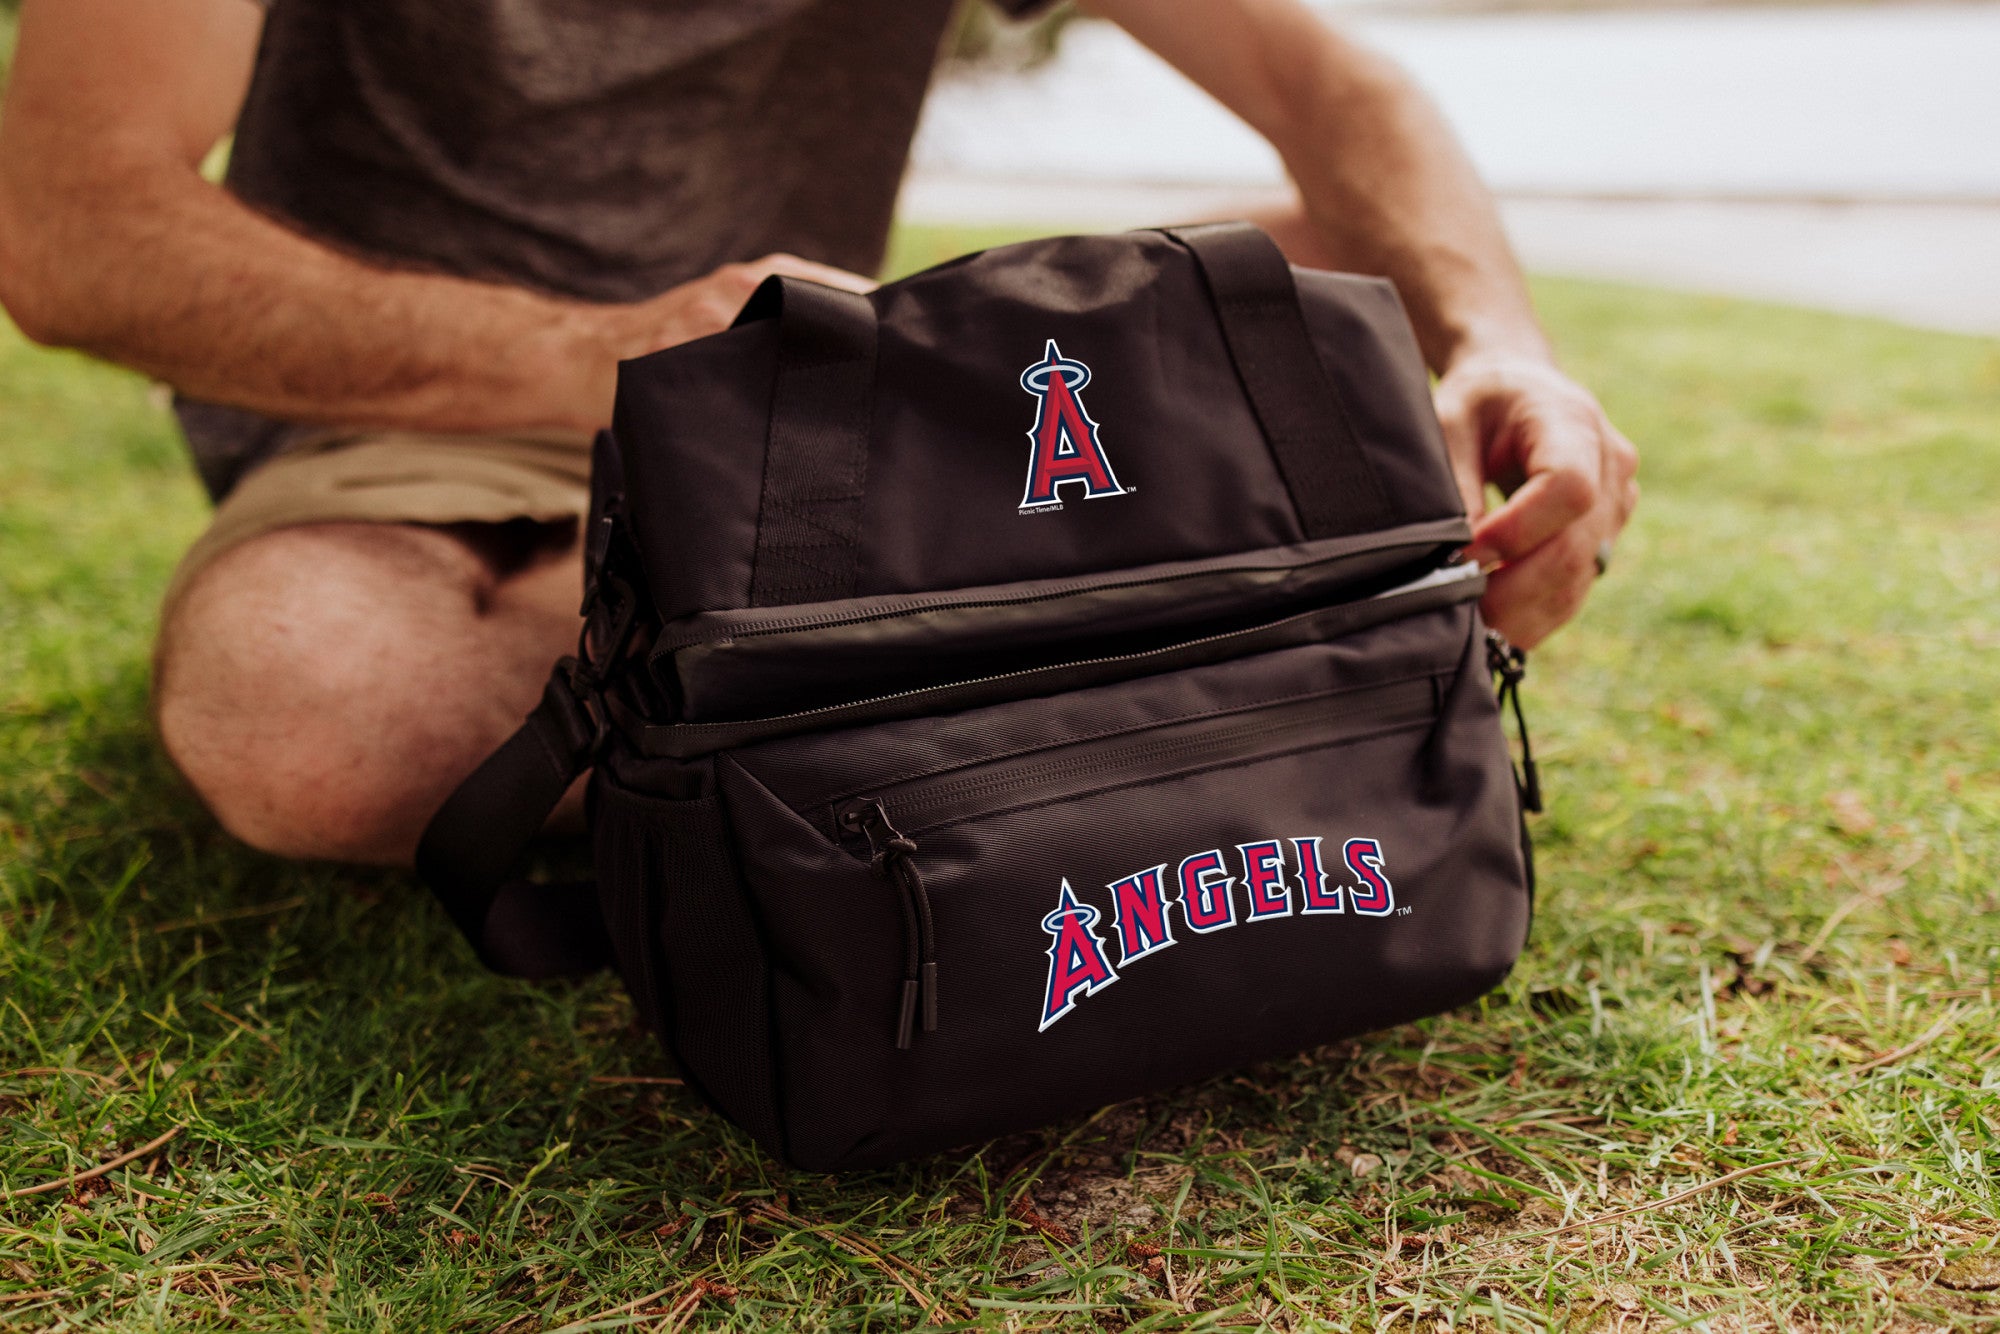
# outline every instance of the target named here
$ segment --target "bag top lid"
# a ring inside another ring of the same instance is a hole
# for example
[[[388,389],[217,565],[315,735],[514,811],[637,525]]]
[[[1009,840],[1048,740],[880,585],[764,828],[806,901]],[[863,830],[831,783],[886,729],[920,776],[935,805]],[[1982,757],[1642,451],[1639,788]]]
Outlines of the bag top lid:
[[[789,278],[768,278],[730,330],[622,364],[614,424],[630,521],[660,616],[1055,578],[1247,551],[1462,516],[1419,350],[1388,281],[1290,268],[1266,234],[1244,223],[1202,227],[1037,240],[976,253],[859,295]]]

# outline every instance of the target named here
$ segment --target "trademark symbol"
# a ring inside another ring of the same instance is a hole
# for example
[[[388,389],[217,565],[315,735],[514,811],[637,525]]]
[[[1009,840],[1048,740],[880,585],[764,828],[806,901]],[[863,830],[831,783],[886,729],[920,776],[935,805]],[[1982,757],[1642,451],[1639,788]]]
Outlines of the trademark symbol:
[[[1397,909],[1397,916],[1404,916],[1410,915],[1413,911],[1413,907],[1409,906],[1402,906]]]

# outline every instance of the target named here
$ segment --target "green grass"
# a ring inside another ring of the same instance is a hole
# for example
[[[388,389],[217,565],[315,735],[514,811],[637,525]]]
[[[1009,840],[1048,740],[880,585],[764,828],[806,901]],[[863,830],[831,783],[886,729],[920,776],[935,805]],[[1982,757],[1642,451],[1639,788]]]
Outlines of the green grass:
[[[1568,360],[1645,451],[1646,500],[1583,619],[1535,657],[1527,695],[1552,805],[1537,827],[1544,881],[1534,942],[1510,982],[1479,1007],[960,1154],[842,1180],[783,1171],[677,1087],[616,1079],[669,1073],[611,983],[542,988],[487,977],[407,877],[280,864],[231,845],[174,778],[149,734],[145,675],[156,596],[204,510],[162,405],[132,376],[0,338],[0,1191],[56,1180],[183,1127],[164,1149],[83,1187],[0,1202],[0,1327],[549,1330],[601,1315],[596,1327],[888,1330],[916,1327],[919,1292],[947,1320],[996,1329],[1906,1329],[2000,1325],[1996,972],[2000,972],[2000,346],[1810,313],[1556,281],[1537,293]],[[900,238],[903,267],[993,237],[923,231]]]

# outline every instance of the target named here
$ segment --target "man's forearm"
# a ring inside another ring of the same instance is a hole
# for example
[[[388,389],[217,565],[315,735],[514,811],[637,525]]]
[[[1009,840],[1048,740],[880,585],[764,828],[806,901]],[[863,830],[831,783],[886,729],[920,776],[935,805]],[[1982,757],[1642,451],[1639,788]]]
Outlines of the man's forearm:
[[[194,395],[299,420],[457,430],[592,427],[608,412],[616,357],[645,343],[619,344],[634,317],[627,308],[586,307],[500,286],[387,270],[324,246],[254,211],[198,174],[198,164],[234,122],[249,81],[264,11],[250,0],[25,0],[0,124],[0,298],[27,334],[136,367]]]
[[[1319,40],[1298,53],[1284,124],[1274,140],[1300,191],[1306,221],[1331,266],[1390,276],[1406,301],[1428,362],[1439,371],[1465,356],[1488,351],[1547,356],[1548,348],[1491,198],[1432,102],[1400,69],[1336,34],[1321,31]]]
[[[1163,4],[1156,0],[1083,0],[1089,9],[1114,20],[1244,118],[1278,150],[1300,190],[1305,216],[1265,220],[1294,256],[1334,267],[1388,276],[1399,286],[1429,363],[1439,371],[1473,352],[1489,350],[1546,357],[1548,350],[1489,196],[1431,101],[1394,64],[1338,34],[1297,0],[1210,0],[1204,4]]]
[[[298,420],[452,430],[591,429],[607,414],[618,354],[604,312],[502,286],[378,268],[314,242],[253,211],[192,173],[149,162],[115,170],[99,158],[92,170],[43,190],[30,213],[10,183],[0,183],[0,251],[17,320],[39,340],[76,347],[144,371],[193,395]]]

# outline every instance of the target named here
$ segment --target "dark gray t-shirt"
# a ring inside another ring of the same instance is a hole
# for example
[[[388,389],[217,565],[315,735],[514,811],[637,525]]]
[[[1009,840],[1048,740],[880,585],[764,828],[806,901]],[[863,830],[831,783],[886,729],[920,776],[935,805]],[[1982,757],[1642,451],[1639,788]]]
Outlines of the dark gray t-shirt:
[[[271,0],[226,184],[250,204],[346,251],[379,261],[605,302],[641,299],[727,263],[781,250],[867,274],[879,265],[908,148],[953,0]],[[180,414],[205,484],[219,498],[249,469],[305,435],[301,428],[242,411],[183,401]]]

